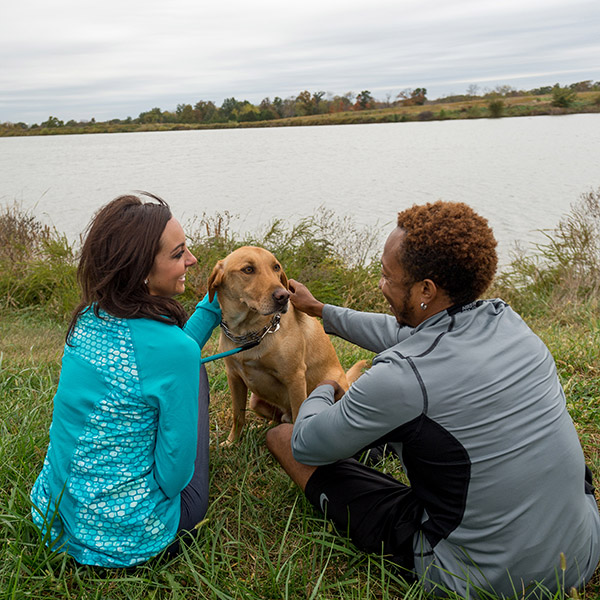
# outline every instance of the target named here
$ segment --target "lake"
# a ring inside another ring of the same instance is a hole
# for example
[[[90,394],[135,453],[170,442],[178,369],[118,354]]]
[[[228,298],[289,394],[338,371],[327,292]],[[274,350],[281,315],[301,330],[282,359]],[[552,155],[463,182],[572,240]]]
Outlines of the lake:
[[[116,196],[136,190],[149,190],[168,201],[176,217],[185,225],[192,217],[227,211],[235,215],[231,228],[238,233],[259,232],[275,218],[293,223],[323,206],[342,216],[350,216],[358,226],[380,229],[382,242],[393,227],[396,213],[412,204],[438,200],[465,201],[490,221],[498,240],[501,261],[506,263],[516,240],[526,247],[543,239],[538,230],[553,228],[581,194],[600,187],[600,114],[332,126],[0,138],[1,205],[16,202],[75,241],[96,209]]]

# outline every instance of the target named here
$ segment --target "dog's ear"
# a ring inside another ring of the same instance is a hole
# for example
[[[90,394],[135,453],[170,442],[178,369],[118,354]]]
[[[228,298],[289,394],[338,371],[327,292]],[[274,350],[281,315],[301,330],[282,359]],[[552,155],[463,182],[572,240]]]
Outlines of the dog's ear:
[[[209,301],[212,302],[214,298],[217,289],[222,282],[224,275],[223,261],[219,260],[213,269],[211,274],[208,280],[208,287]]]
[[[288,279],[283,269],[281,269],[280,274],[280,280],[284,288],[285,286],[286,290],[290,290],[289,289]]]

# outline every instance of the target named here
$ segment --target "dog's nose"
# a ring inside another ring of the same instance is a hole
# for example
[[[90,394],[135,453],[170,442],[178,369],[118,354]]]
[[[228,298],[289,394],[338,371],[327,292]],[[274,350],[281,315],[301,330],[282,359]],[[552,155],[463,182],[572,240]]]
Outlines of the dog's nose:
[[[278,305],[284,306],[288,302],[290,295],[289,291],[284,288],[278,288],[273,292],[272,296],[275,301]]]

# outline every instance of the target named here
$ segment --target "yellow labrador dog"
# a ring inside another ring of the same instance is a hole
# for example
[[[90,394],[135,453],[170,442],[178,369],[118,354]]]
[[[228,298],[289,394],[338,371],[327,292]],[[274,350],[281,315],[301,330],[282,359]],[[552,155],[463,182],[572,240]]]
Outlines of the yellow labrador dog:
[[[359,375],[366,361],[359,361],[345,374],[329,338],[318,320],[294,309],[289,301],[288,280],[280,264],[273,254],[262,248],[247,245],[238,249],[216,264],[209,278],[208,291],[211,302],[217,292],[222,315],[219,351],[224,352],[243,345],[253,345],[253,347],[225,358],[226,370],[233,403],[233,425],[226,443],[233,443],[238,439],[244,426],[248,391],[251,390],[250,407],[263,417],[279,421],[294,422],[301,404],[319,383],[326,379],[336,380],[345,390]]]

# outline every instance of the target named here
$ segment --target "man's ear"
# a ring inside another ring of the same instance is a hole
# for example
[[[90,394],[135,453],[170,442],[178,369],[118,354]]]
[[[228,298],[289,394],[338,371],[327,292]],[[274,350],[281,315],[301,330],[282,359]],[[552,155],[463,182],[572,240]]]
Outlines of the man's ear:
[[[224,272],[223,261],[221,260],[216,264],[211,273],[208,280],[208,287],[209,301],[212,302],[214,298],[217,289],[222,282],[224,276]]]
[[[430,279],[426,279],[421,282],[421,295],[422,301],[426,304],[431,304],[436,298],[438,294],[439,289],[434,282]]]

